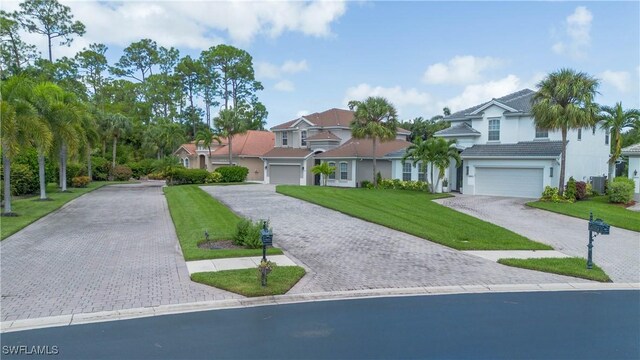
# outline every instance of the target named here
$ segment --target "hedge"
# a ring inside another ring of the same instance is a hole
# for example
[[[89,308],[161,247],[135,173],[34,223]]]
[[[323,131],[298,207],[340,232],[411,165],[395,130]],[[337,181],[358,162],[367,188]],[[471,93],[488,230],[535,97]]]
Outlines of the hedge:
[[[225,183],[238,182],[243,182],[247,179],[249,169],[245,167],[237,166],[223,166],[216,169],[215,172],[221,173],[222,177],[221,182]]]

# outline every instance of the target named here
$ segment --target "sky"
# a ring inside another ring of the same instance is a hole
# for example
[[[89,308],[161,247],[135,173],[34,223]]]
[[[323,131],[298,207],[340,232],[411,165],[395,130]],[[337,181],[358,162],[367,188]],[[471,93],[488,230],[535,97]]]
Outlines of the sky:
[[[107,57],[112,65],[118,60],[126,46],[143,38],[153,39],[161,46],[178,48],[182,55],[198,56],[202,50],[223,43],[242,48],[252,55],[257,78],[266,88],[257,95],[268,109],[267,129],[302,115],[334,108],[346,108],[349,100],[362,100],[368,96],[385,96],[397,109],[401,120],[439,115],[445,106],[456,111],[526,88],[535,89],[536,84],[550,72],[566,67],[585,72],[601,80],[597,103],[611,105],[621,101],[624,108],[640,108],[640,1],[616,2],[519,2],[448,2],[426,1],[397,2],[369,1],[329,1],[315,2],[283,1],[59,1],[71,8],[75,18],[86,25],[86,34],[67,47],[55,46],[54,57],[71,56],[93,42],[108,45]],[[46,55],[46,38],[33,34],[23,34],[23,40],[37,45]],[[1,8],[9,11],[18,8],[18,2],[3,0]]]

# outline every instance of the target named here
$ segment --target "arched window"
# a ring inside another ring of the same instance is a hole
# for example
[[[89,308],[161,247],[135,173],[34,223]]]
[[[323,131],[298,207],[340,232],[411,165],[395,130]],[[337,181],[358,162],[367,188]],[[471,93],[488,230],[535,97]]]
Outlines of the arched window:
[[[185,168],[189,168],[189,160],[188,158],[184,158],[184,162],[183,163]]]

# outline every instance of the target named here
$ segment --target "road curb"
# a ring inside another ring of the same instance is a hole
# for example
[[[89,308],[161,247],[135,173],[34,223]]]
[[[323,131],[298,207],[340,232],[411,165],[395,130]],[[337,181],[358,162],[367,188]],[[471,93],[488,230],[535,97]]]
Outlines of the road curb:
[[[322,301],[331,301],[370,298],[412,296],[443,295],[518,292],[586,291],[617,290],[640,290],[640,283],[553,283],[551,284],[513,284],[491,285],[475,285],[374,289],[311,293],[307,294],[290,294],[250,298],[196,302],[119,310],[88,313],[81,313],[20,320],[6,321],[0,323],[0,333],[83,324],[157,316],[213,310],[232,309],[261,306],[288,304]]]

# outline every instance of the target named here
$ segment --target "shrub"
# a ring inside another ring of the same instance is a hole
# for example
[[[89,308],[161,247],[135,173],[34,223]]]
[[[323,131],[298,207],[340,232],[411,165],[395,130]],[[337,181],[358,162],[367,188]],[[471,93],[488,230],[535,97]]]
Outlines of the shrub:
[[[559,194],[558,188],[553,187],[549,186],[546,186],[544,190],[540,199],[542,201],[548,201],[557,203],[562,202],[572,202],[567,199],[563,197],[562,198]]]
[[[178,167],[168,169],[165,173],[165,177],[168,179],[168,185],[198,184],[203,184],[213,182],[209,172],[204,169],[189,169]]]
[[[369,189],[373,189],[373,183],[367,180],[363,180],[361,183],[361,187],[364,188]]]
[[[100,181],[104,181],[108,179],[109,172],[110,166],[110,162],[103,157],[93,156],[91,157],[92,167],[92,180]]]
[[[146,176],[154,171],[154,164],[155,160],[151,159],[144,159],[138,162],[133,162],[126,164],[132,169],[132,178],[139,179]]]
[[[248,173],[248,168],[239,166],[223,166],[216,169],[215,171],[220,173],[222,176],[221,182],[225,183],[236,182],[243,182],[246,180]]]
[[[209,173],[207,180],[207,183],[218,183],[222,181],[222,174],[218,173],[220,172],[213,172]]]
[[[79,177],[74,177],[72,180],[72,186],[76,188],[85,188],[90,182],[91,181],[89,177],[87,176],[77,176]]]
[[[626,204],[630,202],[633,198],[633,194],[635,185],[633,180],[623,177],[619,177],[610,182],[608,188],[607,193],[609,197],[609,201],[613,203],[621,203]]]
[[[125,181],[129,180],[132,176],[132,171],[130,167],[125,165],[116,165],[112,172],[113,178],[113,180],[118,181]]]
[[[587,198],[590,195],[587,190],[588,188],[588,184],[582,181],[579,181],[575,183],[576,189],[576,200],[583,200]]]
[[[38,155],[37,150],[33,148],[29,148],[22,151],[12,160],[12,164],[20,164],[27,165],[31,170],[35,176],[39,176],[39,172]],[[45,156],[45,183],[52,183],[50,182],[58,183],[58,169],[57,164]]]
[[[594,192],[593,187],[591,183],[587,183],[586,186],[586,191],[587,197],[592,196],[597,196],[598,194]]]
[[[577,191],[576,186],[576,182],[574,178],[570,177],[566,185],[564,194],[563,194],[566,199],[572,202],[576,200]]]
[[[165,176],[164,172],[154,172],[149,174],[148,175],[148,179],[153,180],[165,180]]]
[[[11,169],[11,193],[16,196],[21,195],[31,194],[35,192],[39,189],[39,181],[37,173],[34,173],[28,165],[20,164],[12,164]]]
[[[87,169],[85,165],[78,163],[73,162],[69,162],[66,167],[66,178],[67,186],[72,186],[72,179],[76,177],[82,176],[86,176],[87,174]]]
[[[236,233],[233,238],[234,244],[254,249],[260,248],[262,247],[261,234],[261,230],[263,226],[263,222],[261,221],[254,223],[250,220],[244,219],[239,222],[237,226]]]
[[[382,179],[378,185],[379,188],[384,189],[408,190],[419,191],[429,191],[429,187],[427,182],[419,181],[404,181],[397,179]]]

